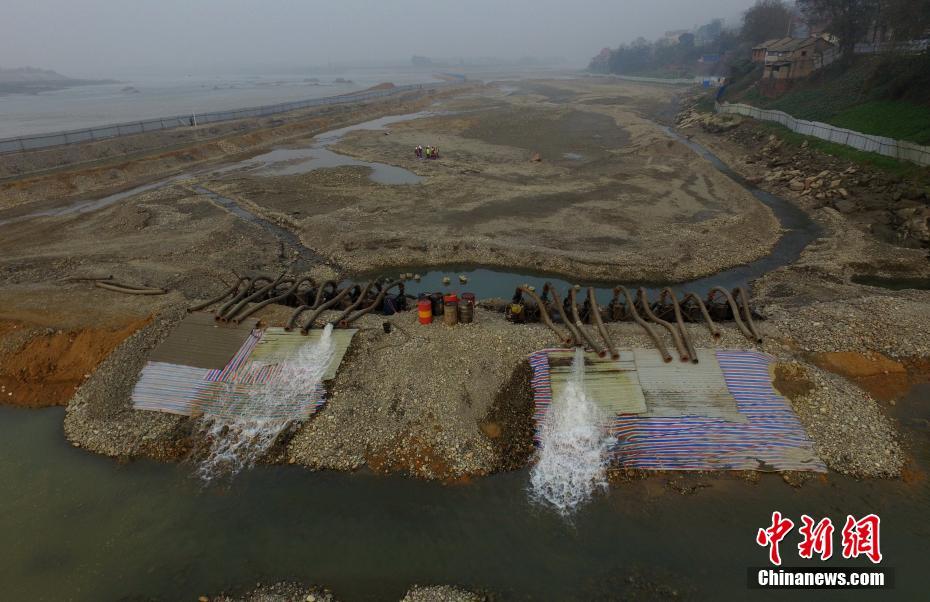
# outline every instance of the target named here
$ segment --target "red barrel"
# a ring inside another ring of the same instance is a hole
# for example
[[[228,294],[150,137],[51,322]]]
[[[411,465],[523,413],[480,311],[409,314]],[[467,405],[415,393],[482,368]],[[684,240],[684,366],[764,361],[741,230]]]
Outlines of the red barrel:
[[[419,322],[424,325],[432,324],[433,318],[432,304],[430,298],[427,298],[418,300],[418,314]]]

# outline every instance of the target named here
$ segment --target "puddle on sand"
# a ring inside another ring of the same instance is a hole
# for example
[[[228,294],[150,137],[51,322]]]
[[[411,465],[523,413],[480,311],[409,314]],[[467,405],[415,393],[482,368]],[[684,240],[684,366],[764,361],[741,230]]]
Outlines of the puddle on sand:
[[[851,279],[853,283],[893,290],[905,290],[909,289],[924,290],[930,290],[930,278],[887,277],[867,275],[854,275]]]
[[[307,173],[318,169],[351,166],[367,167],[371,169],[370,179],[377,183],[389,185],[409,185],[421,183],[422,178],[410,171],[396,166],[382,163],[364,161],[329,150],[329,145],[338,142],[349,132],[362,130],[369,131],[385,130],[389,125],[434,115],[434,112],[423,111],[417,113],[389,116],[325,132],[314,137],[314,142],[310,147],[296,148],[279,148],[215,171],[219,174],[241,170],[260,176],[283,176]]]
[[[423,179],[410,171],[396,166],[381,163],[358,160],[348,156],[339,154],[319,145],[307,148],[285,149],[277,149],[250,159],[224,171],[243,170],[254,175],[265,176],[283,176],[307,173],[318,169],[351,166],[367,167],[371,169],[369,178],[376,183],[390,185],[407,185],[420,183]]]
[[[572,152],[563,153],[563,158],[574,161],[580,161],[584,159],[584,155],[577,153]]]
[[[279,240],[294,249],[302,259],[316,263],[320,263],[339,268],[332,261],[303,244],[298,235],[280,226],[269,220],[262,218],[246,209],[234,200],[201,186],[193,186],[193,191],[207,196],[228,211],[243,220],[257,225],[263,228]]]

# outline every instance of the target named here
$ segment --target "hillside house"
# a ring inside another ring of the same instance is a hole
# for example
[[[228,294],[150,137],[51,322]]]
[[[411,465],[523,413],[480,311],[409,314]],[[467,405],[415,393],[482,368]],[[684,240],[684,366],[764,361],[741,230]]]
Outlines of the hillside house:
[[[807,77],[816,71],[832,63],[839,56],[836,46],[822,37],[812,37],[808,38],[785,38],[770,40],[752,49],[752,61],[763,65],[763,73],[758,87],[767,96],[775,96],[787,90],[793,81]]]

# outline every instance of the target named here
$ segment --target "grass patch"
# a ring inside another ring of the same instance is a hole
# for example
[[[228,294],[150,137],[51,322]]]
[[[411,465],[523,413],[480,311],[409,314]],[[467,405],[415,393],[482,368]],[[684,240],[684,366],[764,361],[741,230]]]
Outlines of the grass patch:
[[[705,94],[695,104],[693,108],[700,113],[713,113],[715,110],[715,97],[711,94]]]
[[[831,119],[831,123],[837,126],[865,133],[887,136],[892,138],[906,140],[925,145],[930,145],[930,107],[924,107],[906,102],[877,100],[868,102],[843,111]]]

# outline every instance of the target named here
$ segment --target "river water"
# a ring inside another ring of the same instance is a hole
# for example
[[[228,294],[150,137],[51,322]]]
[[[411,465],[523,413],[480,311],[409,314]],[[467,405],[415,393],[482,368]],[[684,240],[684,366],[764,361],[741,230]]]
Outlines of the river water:
[[[398,85],[435,82],[432,71],[425,70],[393,68],[389,69],[349,69],[336,72],[326,70],[254,75],[198,75],[178,76],[138,75],[116,76],[120,83],[74,87],[35,94],[0,95],[0,138],[28,135],[179,115],[186,115],[324,97],[356,92],[383,82],[392,82]]]
[[[582,600],[623,598],[647,579],[706,600],[746,600],[746,567],[765,565],[766,551],[753,543],[756,529],[766,526],[776,508],[797,522],[802,512],[842,524],[846,514],[878,513],[882,519],[883,565],[896,570],[896,589],[881,599],[924,600],[926,551],[930,545],[930,489],[926,481],[857,481],[832,474],[794,489],[772,474],[751,485],[732,476],[677,478],[688,487],[698,487],[694,495],[682,495],[665,486],[671,475],[616,485],[577,512],[570,522],[528,499],[529,471],[500,474],[456,486],[368,474],[312,473],[298,467],[259,466],[225,485],[203,488],[188,466],[139,461],[125,465],[69,447],[62,434],[63,409],[26,410],[2,407],[0,411],[0,501],[0,580],[5,600],[193,599],[200,594],[280,579],[296,579],[325,584],[347,601],[398,599],[411,583],[455,583],[499,591],[505,600]],[[922,384],[894,409],[916,444],[918,469],[928,470],[930,386]],[[869,599],[875,593],[819,592],[818,600]],[[791,534],[782,546],[787,565],[799,565]],[[797,592],[768,592],[767,599],[792,600]],[[862,565],[834,557],[825,566]]]

